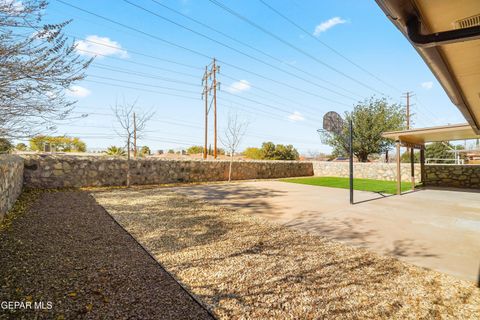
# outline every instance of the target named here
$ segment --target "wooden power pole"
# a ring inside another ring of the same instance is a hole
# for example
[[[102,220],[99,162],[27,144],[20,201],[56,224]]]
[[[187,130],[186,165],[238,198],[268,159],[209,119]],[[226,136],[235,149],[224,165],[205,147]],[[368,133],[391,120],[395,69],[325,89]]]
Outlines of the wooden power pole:
[[[134,111],[133,114],[133,129],[134,129],[133,133],[133,137],[134,153],[134,159],[138,158],[137,157],[137,136],[136,119],[136,115]]]
[[[219,70],[219,68],[216,63],[216,59],[214,57],[213,59],[213,63],[211,72],[213,75],[213,86],[212,84],[213,89],[213,93],[214,113],[214,159],[217,159],[217,107],[217,101],[216,97],[217,85],[216,74]]]
[[[415,157],[415,152],[414,148],[407,147],[406,152],[408,156],[409,153],[410,157],[411,173],[411,178],[412,190],[414,190],[415,186],[415,176],[414,171],[415,171],[414,167]],[[410,109],[411,105],[410,103],[410,99],[412,95],[411,92],[406,92],[406,126],[407,130],[409,130],[411,126],[411,120],[410,122],[411,114]],[[399,163],[398,166],[400,166]]]
[[[217,64],[214,57],[209,71],[208,66],[205,67],[205,71],[203,77],[202,83],[204,87],[202,95],[205,102],[205,134],[204,149],[203,158],[207,160],[208,152],[208,116],[209,112],[208,99],[208,95],[213,91],[214,116],[214,149],[213,154],[215,159],[217,159],[218,152],[217,139],[217,88],[219,88],[220,83],[217,80],[216,74],[219,72],[220,68]],[[212,81],[211,85],[209,82],[210,78]]]
[[[202,83],[203,81],[204,88],[202,96],[205,102],[205,117],[204,121],[205,123],[204,142],[204,146],[203,159],[207,160],[208,152],[207,148],[208,138],[208,98],[209,90],[208,79],[209,75],[208,68],[206,65]]]
[[[410,92],[407,92],[406,95],[406,122],[407,130],[411,129],[410,128]]]

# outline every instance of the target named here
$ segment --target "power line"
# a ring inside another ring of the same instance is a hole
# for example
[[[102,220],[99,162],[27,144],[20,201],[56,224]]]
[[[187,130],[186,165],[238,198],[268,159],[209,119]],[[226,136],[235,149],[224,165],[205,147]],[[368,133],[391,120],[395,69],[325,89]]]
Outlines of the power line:
[[[129,26],[125,24],[106,17],[90,11],[71,4],[66,2],[62,0],[56,0],[56,1],[80,11],[84,12],[109,22],[113,24],[119,25],[127,29],[132,30],[143,35],[150,37],[156,40],[169,45],[189,52],[208,59],[209,59],[210,61],[211,57],[205,54],[193,49],[175,43],[164,39],[136,28]],[[218,60],[220,62],[225,65],[228,65],[239,70],[261,77],[267,80],[272,81],[276,83],[281,84],[298,91],[316,96],[322,99],[337,103],[342,104],[331,99],[318,95],[312,93],[308,91],[289,85],[268,77],[259,74],[246,69],[224,61]]]
[[[107,70],[129,74],[136,75],[163,80],[179,83],[182,83],[191,86],[198,86],[198,85],[168,78],[161,77],[154,75],[143,73],[137,71],[133,71],[128,69],[115,67],[94,61],[92,65],[94,67]],[[135,61],[120,59],[122,58],[113,57],[108,55],[100,54],[90,51],[77,49],[77,50],[99,55],[104,57],[121,61],[133,64],[157,69],[190,77],[196,78],[196,76],[189,74],[184,73],[169,69],[157,67],[153,65],[141,63]],[[263,92],[267,93],[276,97],[281,97],[282,99],[290,101],[298,105],[302,105],[296,101],[287,97],[282,96],[277,93],[264,89],[256,85],[249,84],[251,87]],[[240,79],[232,77],[227,74],[223,73],[222,76],[230,79],[234,81],[241,81]],[[327,101],[338,103],[337,101],[327,99]],[[99,45],[103,45],[102,43],[94,42]],[[310,109],[310,107],[304,106],[302,107],[305,108]],[[112,47],[111,45],[106,47]],[[130,49],[124,48],[126,50]]]
[[[79,49],[76,50],[88,53],[133,64],[161,70],[178,74],[194,78],[196,78],[196,76],[189,74],[184,73],[169,69],[159,67],[149,64],[140,63],[135,61],[127,60],[91,51]],[[158,60],[163,61],[167,61],[179,65],[186,66],[193,68],[202,70],[202,68],[197,67],[173,61],[173,60],[164,59],[154,56],[138,52],[139,51],[132,51],[127,48],[123,48],[125,51],[132,52],[136,54],[152,58]],[[251,87],[264,92],[272,95],[276,97],[281,97],[285,100],[293,102],[299,105],[298,102],[286,97],[278,95],[278,93],[275,93],[250,84]],[[94,61],[94,65],[93,63],[92,66],[103,69],[118,72],[120,72],[118,67],[114,67],[107,65]],[[118,48],[118,47],[109,45],[102,43],[85,39],[81,41],[85,41],[90,42],[99,45],[112,48]],[[139,72],[126,69],[122,69],[125,70],[123,73],[132,74],[140,74]],[[146,74],[142,74],[142,76],[153,78],[157,78],[162,79],[162,77],[151,75]],[[241,81],[239,79],[223,74],[223,76],[235,81]],[[338,103],[337,101],[331,100],[317,95],[313,95],[321,98],[331,102]],[[167,81],[182,83],[181,81],[171,79]],[[77,38],[79,36],[68,34],[67,35]],[[194,86],[193,84],[184,82],[185,84]],[[343,104],[342,105],[350,107],[349,105]],[[290,87],[293,89],[298,89],[294,87]],[[309,107],[303,106],[305,108],[309,109]],[[226,64],[233,67],[236,67],[232,65]],[[104,67],[96,66],[100,65]]]
[[[84,39],[80,40],[82,41],[111,48],[113,49],[117,49],[121,50],[122,49],[131,53],[141,56],[156,60],[173,64],[193,69],[197,70],[201,70],[201,68],[197,66],[187,64],[172,60],[158,57],[159,56],[155,56],[147,54],[134,50],[132,50],[128,48],[123,48],[116,46],[88,39]],[[68,36],[75,38],[81,38],[77,36],[72,34],[66,33],[64,33]],[[94,53],[96,52],[91,52]]]
[[[177,26],[220,45],[231,50],[263,64],[306,82],[310,84],[346,98],[355,99],[330,88],[320,85],[305,78],[280,68],[264,60],[258,58],[241,50],[235,48],[218,40],[211,37],[170,19],[163,16],[144,7],[134,3],[128,0],[122,0],[125,2],[139,9],[149,13],[161,19]],[[320,78],[316,78],[333,86],[339,87],[335,84]]]
[[[140,88],[136,88],[134,87],[117,84],[113,84],[111,83],[93,80],[90,80],[87,79],[82,81],[88,82],[117,87],[147,92],[156,94],[161,95],[171,96],[178,97],[186,99],[194,100],[198,101],[200,99],[198,98],[197,98],[181,95],[170,93],[157,91]]]
[[[233,10],[221,3],[215,0],[209,0],[210,2],[219,7],[225,11],[247,23],[259,30],[287,46],[304,55],[327,68],[341,75],[362,86],[368,89],[383,95],[385,94],[376,89],[362,82],[335,68],[319,59],[313,55],[298,47],[285,40],[279,36],[264,28],[247,18],[237,12]]]
[[[114,67],[96,62],[90,66],[104,70],[125,74],[138,76],[138,77],[154,79],[165,81],[182,84],[188,86],[199,87],[199,85],[197,84],[187,82],[170,78],[163,77],[146,73],[139,72],[123,68]]]
[[[107,77],[92,75],[88,76],[99,79],[119,82],[129,84],[144,86],[154,88],[158,88],[166,90],[170,90],[179,92],[184,93],[188,93],[197,94],[197,92],[188,90],[179,89],[168,87],[161,86],[145,83],[133,81],[128,81]],[[242,96],[236,95],[227,91],[221,91],[235,98],[251,102],[260,105],[264,106],[271,109],[283,112],[289,115],[292,113],[292,110],[288,110],[266,103],[257,100]],[[155,93],[173,96],[179,96],[179,95],[168,93],[163,92],[151,91]],[[115,86],[114,84],[106,83],[102,82],[105,84]],[[89,79],[83,81],[89,81],[91,82],[96,80],[87,80]],[[135,89],[137,88],[127,87],[131,89]],[[181,96],[185,98],[187,97]]]
[[[185,73],[170,69],[156,66],[139,62],[133,61],[111,56],[110,55],[102,54],[95,52],[76,48],[78,49],[75,50],[79,51],[89,53],[93,55],[105,57],[111,59],[120,61],[145,67],[157,69],[163,71],[165,71],[178,74],[189,77],[195,78],[197,77],[187,73]]]
[[[353,61],[326,43],[313,35],[307,30],[305,29],[288,17],[280,12],[265,1],[263,0],[259,0],[262,4],[282,18],[313,39],[348,62],[377,80],[383,84],[389,87],[398,91],[402,91],[401,90],[383,80],[365,68],[358,64]]]
[[[265,137],[265,133],[254,132],[253,133],[255,134],[247,133],[246,132],[245,136],[264,139],[270,139],[283,140],[293,142],[307,142],[303,139],[301,140],[293,139],[292,141],[291,137],[287,137],[273,136],[268,134],[268,137]],[[165,120],[155,119],[149,119],[153,122],[158,122],[171,124],[176,126],[185,127],[191,127],[198,130],[203,130],[204,128],[200,126],[190,125],[190,126],[184,123],[180,122],[173,122]],[[108,129],[103,126],[84,125],[77,124],[79,125],[69,125],[69,127],[87,128]],[[116,137],[120,137],[118,135],[105,133],[106,134],[100,133],[93,134],[92,135],[101,135]],[[99,113],[91,113],[94,114],[104,116],[114,116],[113,114]],[[90,133],[87,134],[83,133],[69,133],[72,134],[76,134],[85,136],[87,135],[91,135]],[[155,132],[160,134],[161,132],[149,130],[144,132],[151,133]],[[312,141],[306,144],[316,144],[318,141]],[[188,138],[195,138],[190,136],[181,136]]]
[[[258,48],[238,39],[209,25],[191,17],[176,10],[156,0],[150,0],[160,6],[185,18],[196,23],[197,24],[229,39],[248,48],[261,54],[269,58],[278,62],[283,65],[286,65],[291,68],[306,75],[334,86],[338,86],[333,83],[321,78],[316,75],[290,64],[286,63],[281,59],[274,56]],[[341,89],[352,94],[357,95],[357,94],[344,88]]]
[[[85,52],[97,55],[104,57],[113,59],[137,65],[158,69],[164,71],[175,73],[186,76],[191,77],[196,77],[196,76],[189,74],[184,73],[169,69],[153,66],[155,65],[141,63],[129,60],[126,60],[119,58],[97,53],[92,51],[77,49],[79,51]],[[107,65],[94,61],[92,66],[103,69],[117,72],[121,72],[118,67],[114,67]],[[170,60],[164,59],[149,55],[133,51],[135,53],[139,55],[145,56],[159,60],[166,61],[180,65],[184,65],[193,68],[202,70],[202,68],[187,65]],[[299,103],[293,100],[286,97],[279,96],[278,93],[274,93],[257,86],[250,85],[251,87],[264,92],[293,102],[297,104]],[[125,74],[136,74],[141,75],[146,77],[162,79],[168,79],[162,77],[146,74],[140,74],[139,72],[126,69],[123,69]],[[109,45],[94,41],[86,40],[81,40],[94,43],[100,45],[112,48],[118,48],[118,47]],[[168,81],[180,83],[185,83],[186,85],[197,86],[191,83],[182,82],[177,80],[169,79]],[[223,76],[235,81],[240,81],[239,79],[231,77],[223,73]],[[123,48],[125,51],[132,52],[129,48]],[[326,99],[329,101],[337,103],[333,100]],[[76,37],[78,36],[73,35],[69,36]],[[96,66],[98,65],[103,66],[103,67]]]
[[[195,87],[200,87],[200,85],[169,78],[162,77],[154,75],[138,72],[132,70],[121,68],[114,68],[108,65],[96,62],[91,66],[98,68],[115,72],[119,73],[123,73],[147,78],[156,79],[182,84]],[[275,96],[279,96],[271,91],[266,90],[250,85],[251,87]],[[317,116],[317,114],[313,113],[309,107],[303,106],[300,108],[296,108],[301,110],[304,109],[310,109],[306,112],[314,116]],[[262,99],[268,99],[268,98],[253,94],[249,92],[249,95],[258,97]],[[222,74],[222,75],[235,81],[239,81],[239,80]],[[298,106],[302,106],[292,99],[288,99],[291,101]],[[276,104],[280,104],[286,106],[287,104],[280,102],[274,101]],[[122,80],[107,78],[108,80],[122,81]],[[95,74],[91,76],[96,77]],[[188,92],[192,94],[192,91]],[[130,81],[126,83],[131,83]],[[152,86],[151,84],[147,86]],[[164,88],[163,86],[159,88]],[[269,99],[270,101],[274,100]]]
[[[150,84],[133,81],[129,81],[112,78],[108,77],[92,75],[89,75],[89,77],[92,77],[105,80],[115,81],[123,83],[138,85],[149,87],[175,91],[185,93],[199,94],[198,93],[197,91],[193,91],[180,89],[169,87],[161,86]]]

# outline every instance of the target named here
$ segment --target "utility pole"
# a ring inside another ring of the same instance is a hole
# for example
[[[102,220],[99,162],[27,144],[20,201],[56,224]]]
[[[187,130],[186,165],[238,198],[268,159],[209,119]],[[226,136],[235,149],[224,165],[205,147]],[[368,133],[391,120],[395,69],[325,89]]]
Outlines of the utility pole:
[[[134,130],[133,134],[134,155],[134,159],[138,158],[137,157],[137,142],[136,144],[137,137],[136,130],[136,115],[134,111],[133,113],[133,124]]]
[[[216,74],[219,72],[220,68],[217,64],[214,57],[212,63],[206,66],[205,71],[203,77],[202,83],[204,87],[202,95],[204,99],[205,103],[205,139],[203,159],[207,159],[208,153],[208,116],[209,112],[208,99],[208,95],[213,91],[214,116],[214,148],[213,155],[216,160],[218,154],[217,139],[217,87],[220,88],[220,82],[217,82]],[[210,85],[209,80],[213,80]],[[211,64],[210,70],[208,69]]]
[[[205,120],[204,145],[203,159],[206,160],[208,155],[207,153],[208,133],[208,98],[209,90],[208,79],[209,75],[208,71],[208,67],[206,65],[202,82],[204,86],[204,90],[202,95],[205,102]]]
[[[411,110],[410,110],[413,105],[413,104],[410,103],[411,96],[412,98],[413,96],[412,92],[406,92],[403,97],[407,98],[406,99],[406,128],[408,131],[411,127]]]
[[[214,117],[214,159],[217,159],[217,107],[216,94],[217,84],[216,77],[217,69],[216,60],[214,57],[213,59],[212,71],[213,75],[213,89]]]
[[[410,128],[410,92],[407,92],[406,95],[406,102],[407,100],[406,107],[406,114],[407,120],[406,118],[407,124],[407,130],[411,129]]]
[[[411,116],[410,109],[411,105],[410,103],[410,99],[412,96],[412,92],[408,92],[410,91],[406,92],[404,97],[406,98],[406,129],[409,130],[410,130],[411,124]],[[410,151],[410,148],[407,147],[406,152],[407,150],[407,155]],[[413,153],[413,148],[412,151]]]

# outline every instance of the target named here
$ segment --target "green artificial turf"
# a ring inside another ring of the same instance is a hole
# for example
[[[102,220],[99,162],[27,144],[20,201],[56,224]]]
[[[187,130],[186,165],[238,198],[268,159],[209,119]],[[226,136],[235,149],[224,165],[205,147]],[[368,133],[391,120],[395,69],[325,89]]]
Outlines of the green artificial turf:
[[[308,177],[306,178],[297,178],[281,179],[281,181],[295,183],[311,185],[320,186],[349,189],[349,178],[335,177]],[[368,191],[380,193],[395,194],[396,192],[396,181],[389,181],[366,179],[362,179],[354,178],[354,189],[357,190]],[[406,191],[411,189],[411,183],[407,182],[402,182],[402,191]]]

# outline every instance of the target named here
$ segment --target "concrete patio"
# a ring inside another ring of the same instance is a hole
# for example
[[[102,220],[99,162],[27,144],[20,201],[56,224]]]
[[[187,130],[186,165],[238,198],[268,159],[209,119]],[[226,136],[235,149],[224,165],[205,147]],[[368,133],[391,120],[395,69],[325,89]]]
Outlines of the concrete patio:
[[[480,193],[475,191],[455,190],[422,190],[398,196],[390,196],[386,197],[370,192],[355,191],[355,205],[351,206],[348,201],[348,190],[296,184],[277,181],[250,181],[228,184],[215,184],[173,188],[177,192],[245,211],[253,215],[258,215],[271,221],[331,238],[351,245],[364,247],[383,255],[390,255],[407,262],[453,275],[459,278],[479,282],[480,247]]]

